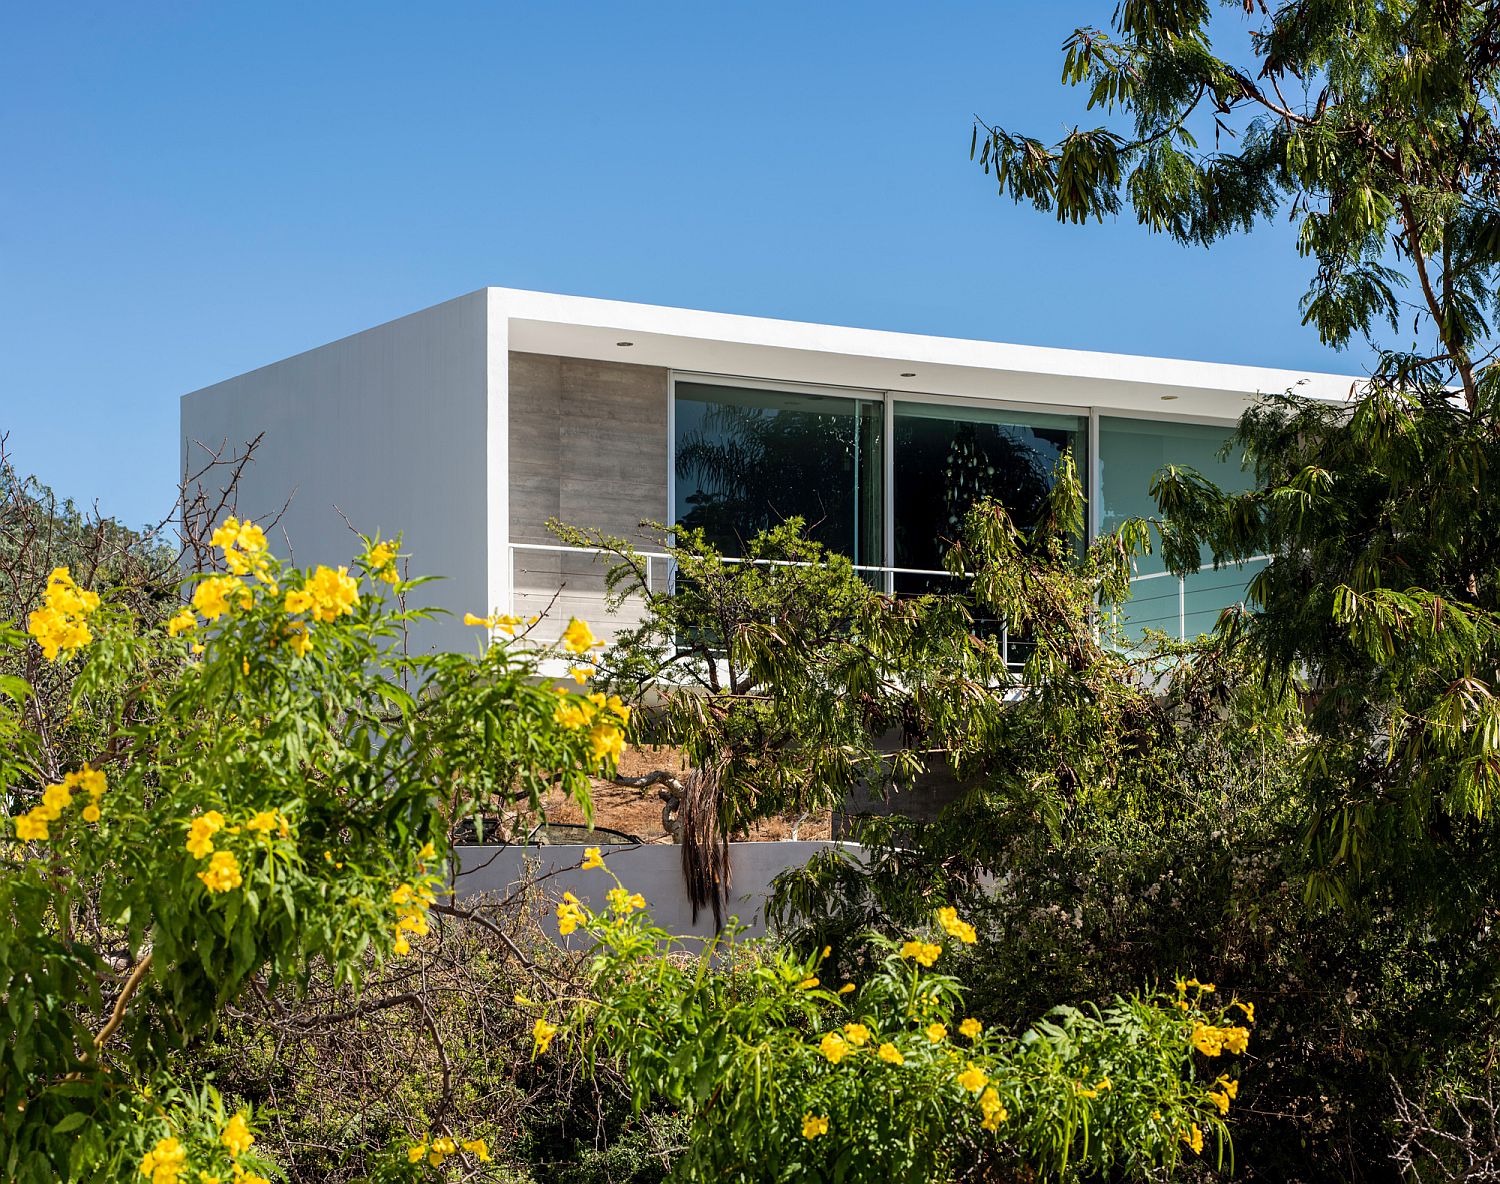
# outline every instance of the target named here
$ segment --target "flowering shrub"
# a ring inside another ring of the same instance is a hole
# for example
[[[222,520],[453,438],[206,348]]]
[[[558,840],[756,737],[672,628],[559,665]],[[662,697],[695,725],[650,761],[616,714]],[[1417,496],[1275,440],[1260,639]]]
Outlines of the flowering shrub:
[[[724,941],[711,942],[698,957],[662,956],[674,940],[645,917],[642,902],[616,881],[606,909],[596,914],[570,896],[558,908],[559,921],[591,934],[597,1001],[534,1005],[536,1054],[545,1055],[558,1038],[577,1042],[587,1057],[620,1056],[637,1103],[662,1096],[688,1113],[693,1124],[675,1178],[876,1181],[950,1179],[959,1167],[987,1160],[1055,1177],[1070,1169],[1119,1172],[1130,1178],[1201,1155],[1223,1163],[1229,1147],[1224,1118],[1239,1087],[1225,1057],[1246,1050],[1252,1006],[1213,1007],[1214,986],[1184,981],[1175,993],[1117,1000],[1101,1011],[1059,1008],[1016,1037],[964,1013],[964,987],[940,967],[976,934],[951,908],[938,910],[933,930],[900,942],[871,937],[876,955],[859,981],[823,982],[825,951],[810,958]],[[597,851],[583,865],[601,867]]]
[[[329,967],[335,982],[358,984],[374,961],[400,957],[425,937],[446,882],[447,835],[470,812],[529,801],[559,785],[587,809],[588,773],[608,769],[623,740],[629,713],[540,679],[544,651],[493,643],[474,655],[405,656],[400,643],[405,623],[425,614],[402,609],[398,541],[368,541],[349,567],[292,568],[272,556],[260,527],[230,518],[212,536],[225,570],[196,580],[190,602],[160,627],[144,630],[129,611],[55,571],[28,631],[49,662],[75,662],[74,701],[116,704],[104,744],[76,769],[48,768],[19,720],[29,688],[14,678],[0,686],[1,770],[9,817],[0,819],[0,988],[8,1021],[0,1052],[0,1175],[10,1181],[141,1178],[156,1184],[255,1184],[272,1169],[254,1156],[253,1115],[226,1113],[213,1090],[172,1076],[170,1052],[214,1027],[225,1006],[247,988],[304,982],[314,963]],[[469,1166],[489,1158],[483,1132],[432,1131],[421,1156],[393,1155],[393,1172],[426,1173],[452,1157]],[[559,722],[560,703],[587,702],[588,728]],[[12,630],[2,630],[0,645],[31,644]],[[563,652],[586,653],[581,627]]]

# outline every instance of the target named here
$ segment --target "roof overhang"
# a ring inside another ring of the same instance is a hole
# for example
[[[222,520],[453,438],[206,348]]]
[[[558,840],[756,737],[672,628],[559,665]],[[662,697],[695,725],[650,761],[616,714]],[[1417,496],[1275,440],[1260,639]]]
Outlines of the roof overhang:
[[[1209,419],[1234,419],[1256,396],[1294,389],[1314,398],[1343,402],[1363,381],[1350,376],[1009,344],[779,320],[494,287],[489,291],[507,318],[510,350],[664,367],[679,372],[836,387],[991,400],[1042,406]]]

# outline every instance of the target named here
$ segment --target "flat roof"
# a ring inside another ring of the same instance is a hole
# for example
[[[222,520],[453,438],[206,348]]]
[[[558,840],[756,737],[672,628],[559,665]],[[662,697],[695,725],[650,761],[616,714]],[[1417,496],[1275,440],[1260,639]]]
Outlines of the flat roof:
[[[686,373],[1026,403],[1047,407],[1095,407],[1186,418],[1234,418],[1255,395],[1295,389],[1314,398],[1343,402],[1364,380],[1353,376],[1003,343],[774,319],[505,288],[488,289],[508,317],[510,350],[660,366]]]

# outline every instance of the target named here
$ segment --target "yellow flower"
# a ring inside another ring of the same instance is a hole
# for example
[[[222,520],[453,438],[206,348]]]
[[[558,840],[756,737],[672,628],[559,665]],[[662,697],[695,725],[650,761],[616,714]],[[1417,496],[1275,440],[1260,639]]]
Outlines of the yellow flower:
[[[193,605],[204,618],[210,621],[216,620],[230,611],[230,597],[238,594],[242,586],[238,578],[231,576],[215,576],[204,580],[196,586],[192,599]]]
[[[986,1087],[980,1096],[979,1103],[983,1117],[981,1123],[983,1129],[994,1131],[1008,1118],[1008,1111],[999,1098],[997,1093],[993,1087]]]
[[[934,1043],[939,1043],[945,1040],[948,1033],[946,1027],[940,1023],[933,1023],[925,1029],[927,1035],[930,1041]]]
[[[45,840],[49,839],[48,819],[37,811],[37,809],[14,818],[17,839],[24,841]]]
[[[604,867],[605,864],[599,847],[595,846],[586,848],[584,858],[580,866],[582,870],[591,870]]]
[[[1230,1107],[1230,1099],[1227,1093],[1214,1091],[1209,1091],[1207,1095],[1209,1099],[1219,1110],[1222,1115],[1227,1115]]]
[[[399,582],[399,574],[396,564],[398,554],[393,544],[383,541],[372,548],[367,557],[368,568],[375,577],[393,585]]]
[[[561,636],[561,646],[567,653],[581,654],[602,644],[592,633],[588,625],[583,621],[573,618]]]
[[[480,617],[470,612],[465,612],[463,619],[463,625],[471,627],[491,627],[493,623],[493,618],[484,617]]]
[[[913,959],[925,967],[931,967],[941,952],[941,946],[936,944],[917,941],[906,941],[901,948],[900,953],[901,959]]]
[[[624,732],[612,724],[601,721],[593,725],[589,732],[590,752],[592,762],[598,763],[606,761],[617,762],[622,754],[624,745]]]
[[[1239,1026],[1230,1026],[1219,1029],[1223,1037],[1224,1047],[1234,1054],[1242,1054],[1247,1050],[1250,1033],[1246,1028]]]
[[[566,893],[562,904],[558,908],[556,913],[559,924],[559,931],[561,935],[566,936],[572,933],[578,926],[586,923],[587,917],[571,893]]]
[[[1204,1142],[1202,1131],[1195,1122],[1191,1127],[1189,1132],[1181,1136],[1183,1142],[1196,1154],[1202,1154]]]
[[[844,1025],[844,1033],[851,1045],[858,1048],[870,1041],[872,1035],[868,1027],[862,1023],[856,1022],[851,1022]]]
[[[215,850],[211,836],[225,827],[225,817],[216,810],[209,810],[191,821],[185,847],[195,858],[203,859]]]
[[[407,1153],[409,1163],[414,1164],[419,1162],[428,1154],[429,1146],[425,1143],[415,1144],[409,1147]]]
[[[965,1071],[959,1074],[956,1079],[960,1087],[969,1092],[977,1094],[986,1087],[991,1079],[971,1062],[966,1065]]]
[[[803,1138],[812,1139],[826,1134],[829,1128],[829,1119],[825,1116],[816,1116],[809,1112],[804,1115],[802,1130]]]
[[[243,1112],[238,1112],[230,1119],[221,1132],[220,1140],[232,1157],[236,1157],[251,1147],[255,1141],[254,1135],[250,1131]]]
[[[256,812],[245,824],[247,830],[265,833],[278,829],[283,825],[278,812],[274,811],[261,810]]]
[[[900,1065],[904,1063],[904,1057],[893,1043],[885,1042],[880,1045],[876,1052],[877,1057],[881,1060],[894,1065]]]
[[[587,682],[593,673],[592,668],[580,666],[571,668],[569,672],[574,681],[581,685]]]
[[[392,946],[392,952],[394,956],[403,957],[409,954],[411,948],[405,933],[398,929],[395,940]]]
[[[1226,1075],[1222,1075],[1216,1080],[1215,1084],[1221,1087],[1226,1096],[1230,1099],[1236,1099],[1238,1090],[1238,1082],[1230,1078]]]
[[[84,820],[90,823],[96,823],[100,820],[101,814],[99,806],[91,802],[83,808],[81,813]]]
[[[210,893],[227,892],[242,885],[241,870],[237,859],[231,852],[219,851],[214,853],[206,869],[198,873],[198,877]]]
[[[169,636],[175,637],[180,633],[195,627],[197,623],[196,615],[190,608],[184,607],[167,621],[167,629]]]
[[[143,1158],[139,1166],[139,1173],[155,1184],[175,1184],[179,1175],[186,1170],[187,1151],[175,1137],[168,1137],[158,1141]]]
[[[312,596],[312,611],[315,620],[325,623],[331,622],[341,615],[352,613],[359,602],[357,583],[342,566],[336,570],[319,565],[304,587]]]
[[[851,1045],[837,1033],[831,1032],[825,1034],[820,1041],[819,1048],[820,1053],[832,1064],[837,1065],[848,1053]]]
[[[62,812],[71,802],[71,789],[67,783],[48,785],[44,791],[42,805],[35,811],[49,820],[56,820],[61,817]]]
[[[1190,1036],[1190,1042],[1201,1053],[1206,1056],[1215,1057],[1221,1054],[1223,1046],[1223,1036],[1218,1028],[1200,1022],[1196,1024]]]
[[[972,925],[959,919],[955,908],[945,907],[938,910],[939,923],[946,933],[957,938],[965,944],[974,944],[977,939],[976,932]]]
[[[44,592],[42,605],[28,616],[28,630],[42,650],[45,658],[50,661],[56,660],[62,653],[70,653],[90,643],[93,634],[85,620],[98,608],[100,602],[97,594],[79,588],[73,580],[67,567],[62,565],[51,572]]]
[[[305,612],[312,608],[314,602],[311,592],[301,589],[295,589],[287,591],[283,602],[285,610],[288,614],[296,614]]]
[[[798,989],[807,990],[815,988],[820,985],[820,980],[815,976],[808,976],[800,981],[797,985]]]
[[[855,984],[849,981],[839,988],[837,993],[840,995],[844,995],[853,992],[856,988]]]
[[[484,1163],[491,1162],[491,1157],[488,1151],[486,1141],[482,1138],[465,1141],[462,1146],[464,1150],[474,1155],[477,1160]]]
[[[1248,1023],[1255,1024],[1255,1004],[1248,1002],[1236,1001],[1231,1005],[1242,1010]]]
[[[959,1028],[960,1033],[966,1038],[972,1041],[978,1037],[982,1030],[983,1025],[976,1019],[971,1017],[965,1019],[960,1023]]]
[[[539,1017],[533,1027],[533,1033],[537,1054],[545,1054],[558,1030],[556,1026]]]
[[[285,623],[282,634],[288,645],[298,657],[303,657],[312,649],[313,641],[306,623],[299,621]]]

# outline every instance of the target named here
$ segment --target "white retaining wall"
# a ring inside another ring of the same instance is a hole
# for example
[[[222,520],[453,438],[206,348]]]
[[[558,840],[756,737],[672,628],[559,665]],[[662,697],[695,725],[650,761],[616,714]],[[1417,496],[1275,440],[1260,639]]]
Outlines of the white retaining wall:
[[[584,845],[510,846],[470,845],[455,848],[460,867],[454,890],[459,898],[482,892],[506,895],[527,879],[554,873],[539,886],[546,899],[540,906],[543,931],[565,947],[577,940],[560,938],[554,913],[556,900],[569,890],[595,912],[607,908],[605,895],[615,882],[602,870],[581,871]],[[684,885],[680,846],[663,844],[601,846],[606,863],[629,891],[644,895],[654,920],[671,934],[707,938],[714,934],[712,909],[701,910],[695,923]],[[764,910],[772,879],[787,868],[804,866],[816,853],[838,847],[859,858],[864,850],[859,844],[824,841],[731,842],[730,857],[732,880],[726,916],[735,915],[748,927],[746,937],[766,934]]]

